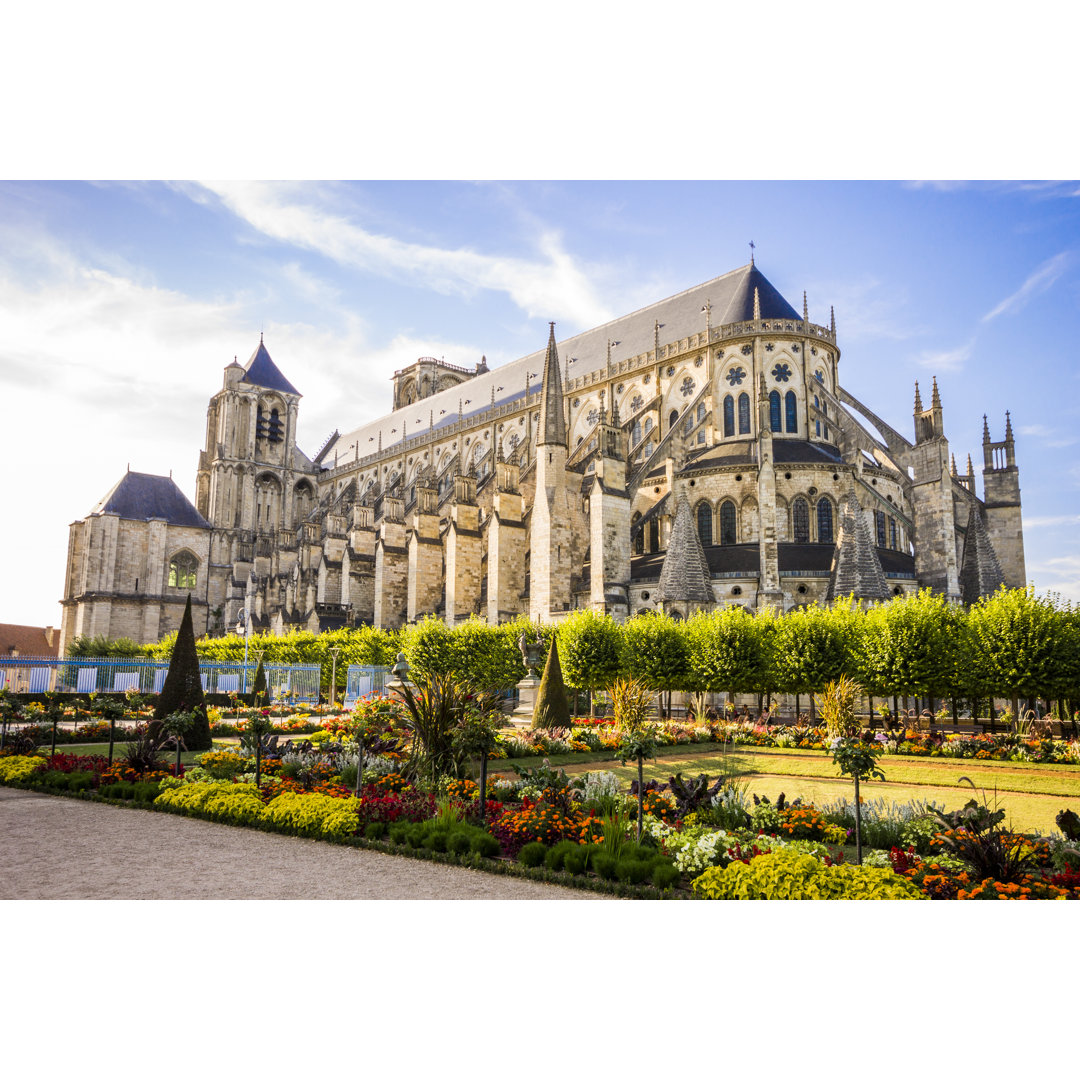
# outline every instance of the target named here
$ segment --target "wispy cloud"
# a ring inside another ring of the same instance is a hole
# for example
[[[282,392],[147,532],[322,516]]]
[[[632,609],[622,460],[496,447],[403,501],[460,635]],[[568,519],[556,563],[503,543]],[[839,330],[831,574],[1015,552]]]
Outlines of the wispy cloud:
[[[1047,559],[1041,562],[1033,562],[1028,567],[1028,578],[1036,581],[1040,591],[1057,592],[1065,599],[1080,605],[1080,555],[1068,555]],[[1029,524],[1025,518],[1025,527]]]
[[[1069,525],[1080,525],[1080,513],[1071,515],[1043,516],[1023,516],[1023,528],[1028,529],[1055,527]]]
[[[339,264],[410,279],[436,291],[467,296],[484,289],[504,293],[530,317],[562,318],[587,327],[611,319],[613,312],[601,300],[593,283],[596,275],[567,252],[558,231],[541,227],[534,239],[537,258],[482,253],[468,248],[442,248],[374,232],[351,220],[347,211],[335,204],[332,189],[270,183],[205,183],[199,189],[183,188],[192,197],[204,202],[209,191],[230,211],[266,237],[326,256]]]
[[[1033,424],[1017,426],[1017,434],[1026,437],[1034,438],[1047,447],[1053,449],[1060,449],[1075,445],[1080,441],[1080,435],[1066,434],[1061,432],[1057,429],[1041,424]]]
[[[987,322],[1003,314],[1013,314],[1021,310],[1031,298],[1047,290],[1058,280],[1068,267],[1070,259],[1070,252],[1061,252],[1045,262],[1033,272],[1015,292],[1008,296],[982,317],[982,322]]]
[[[934,372],[952,372],[960,370],[970,357],[976,342],[972,339],[964,344],[948,350],[925,350],[915,358],[915,362],[921,366]]]
[[[826,305],[834,306],[838,319],[838,330],[846,340],[853,341],[883,339],[906,340],[922,332],[922,328],[906,313],[907,295],[903,286],[887,285],[874,276],[866,276],[860,279],[843,281],[811,281],[807,289],[811,321],[827,325],[829,320]]]

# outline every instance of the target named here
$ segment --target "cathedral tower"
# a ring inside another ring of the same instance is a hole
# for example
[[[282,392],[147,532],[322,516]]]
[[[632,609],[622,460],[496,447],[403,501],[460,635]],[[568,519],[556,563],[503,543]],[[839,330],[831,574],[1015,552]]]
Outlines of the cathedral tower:
[[[571,608],[572,526],[566,488],[567,433],[560,367],[552,321],[544,366],[536,454],[535,498],[530,526],[530,618],[535,621],[549,622]]]
[[[996,554],[1007,585],[1012,588],[1023,588],[1026,584],[1026,572],[1022,530],[1020,488],[1011,418],[1007,411],[1005,437],[1001,442],[992,442],[985,415],[983,438],[984,463],[983,474],[986,527],[993,549]]]

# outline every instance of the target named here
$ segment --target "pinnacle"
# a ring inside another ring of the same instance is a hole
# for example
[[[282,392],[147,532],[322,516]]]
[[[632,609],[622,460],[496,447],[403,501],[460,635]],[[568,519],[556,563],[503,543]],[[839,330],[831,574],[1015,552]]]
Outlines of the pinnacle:
[[[941,401],[936,380],[936,375],[933,379],[932,400],[932,408],[939,409],[941,408]]]
[[[918,382],[916,379],[915,384],[915,391],[914,410],[916,414],[923,412],[923,406]]]

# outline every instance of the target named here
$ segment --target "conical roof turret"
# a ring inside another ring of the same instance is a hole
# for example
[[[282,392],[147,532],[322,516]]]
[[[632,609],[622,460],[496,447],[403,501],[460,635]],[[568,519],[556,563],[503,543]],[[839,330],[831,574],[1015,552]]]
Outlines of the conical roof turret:
[[[861,508],[853,492],[848,492],[840,502],[840,520],[826,599],[830,602],[840,597],[852,595],[861,600],[883,600],[889,597],[889,587]]]
[[[659,586],[655,594],[657,600],[667,603],[688,603],[711,604],[715,601],[708,564],[700,538],[694,526],[693,515],[686,495],[683,491],[679,497],[674,521],[661,571]]]
[[[990,538],[984,525],[978,505],[972,501],[969,513],[959,576],[960,591],[963,602],[969,605],[977,602],[979,598],[992,595],[1004,583],[1005,579]]]
[[[567,436],[561,374],[555,339],[554,322],[551,321],[547,353],[544,365],[541,399],[540,422],[537,440],[538,445],[567,445]]]

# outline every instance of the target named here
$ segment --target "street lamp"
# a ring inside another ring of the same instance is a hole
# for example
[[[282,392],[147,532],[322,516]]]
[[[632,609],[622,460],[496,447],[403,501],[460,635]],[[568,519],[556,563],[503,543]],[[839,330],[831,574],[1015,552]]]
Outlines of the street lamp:
[[[338,657],[342,647],[337,646],[329,648],[328,650],[332,656],[332,673],[330,687],[330,699],[329,703],[332,710],[335,706],[336,692],[336,669]]]
[[[248,646],[250,629],[247,619],[247,608],[240,608],[238,615],[238,620],[236,626],[236,633],[244,637],[245,650],[244,655],[243,686],[242,693],[247,694],[247,676],[248,654]]]

